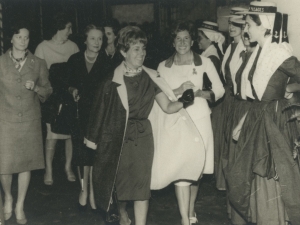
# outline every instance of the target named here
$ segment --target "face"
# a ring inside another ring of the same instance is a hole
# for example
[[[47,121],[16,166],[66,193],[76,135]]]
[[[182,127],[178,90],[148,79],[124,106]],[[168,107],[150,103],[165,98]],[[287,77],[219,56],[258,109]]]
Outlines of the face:
[[[253,21],[249,15],[246,16],[246,20],[245,33],[246,31],[249,35],[250,41],[253,42],[258,41],[264,36],[266,29],[265,29],[261,26],[259,26]]]
[[[29,42],[29,31],[27,29],[23,28],[19,30],[19,34],[14,34],[12,38],[11,42],[13,46],[13,49],[20,51],[25,51],[27,49]]]
[[[121,52],[125,59],[126,64],[131,68],[134,69],[136,69],[143,65],[144,60],[146,55],[146,48],[144,44],[139,42],[138,42],[134,44],[131,44],[129,49],[127,52],[121,51]]]
[[[239,27],[233,25],[229,19],[229,33],[230,37],[236,37],[240,35],[241,35],[241,33],[242,29]]]
[[[243,26],[242,33],[241,32],[242,36],[241,34],[243,42],[245,46],[249,46],[250,45],[250,41],[248,32],[245,32],[245,26]]]
[[[177,33],[177,35],[174,40],[173,46],[174,46],[178,54],[184,55],[190,52],[190,49],[193,44],[193,42],[190,35],[188,31],[184,30],[186,31],[181,31]]]
[[[107,41],[108,44],[110,44],[114,43],[116,37],[113,31],[112,27],[104,27],[105,31],[105,34],[108,40]]]
[[[199,49],[204,50],[205,50],[209,47],[210,43],[210,40],[203,35],[202,32],[198,32],[198,43]]]
[[[65,41],[67,41],[70,34],[72,34],[72,25],[71,23],[67,23],[65,27],[65,29],[57,31],[57,34]]]
[[[101,48],[103,41],[103,34],[100,30],[94,29],[93,29],[88,32],[86,41],[85,43],[87,48],[87,52],[89,52],[98,53]]]

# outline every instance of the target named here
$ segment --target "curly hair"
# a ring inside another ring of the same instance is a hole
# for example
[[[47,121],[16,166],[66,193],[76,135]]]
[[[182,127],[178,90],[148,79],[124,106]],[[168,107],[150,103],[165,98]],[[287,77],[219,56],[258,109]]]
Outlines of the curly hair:
[[[147,37],[146,35],[139,27],[135,26],[126,26],[120,30],[118,36],[117,47],[119,51],[121,50],[125,52],[127,52],[132,44],[141,43],[145,45],[146,47],[147,41]]]
[[[72,23],[72,20],[69,14],[62,12],[58,13],[53,17],[53,22],[51,30],[51,34],[52,38],[59,30],[63,30],[65,29],[67,24],[70,23]]]
[[[194,24],[190,21],[178,21],[172,26],[171,37],[173,42],[179,32],[183,31],[187,31],[191,37],[192,40],[195,41],[197,37],[196,32],[196,30]]]

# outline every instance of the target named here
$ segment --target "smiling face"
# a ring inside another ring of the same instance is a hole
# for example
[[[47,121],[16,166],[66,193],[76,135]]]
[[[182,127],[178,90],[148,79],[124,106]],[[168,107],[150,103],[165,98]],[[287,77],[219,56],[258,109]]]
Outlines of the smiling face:
[[[27,49],[29,42],[29,31],[25,28],[21,28],[23,29],[20,29],[18,34],[14,34],[11,40],[12,45],[14,50],[21,51],[25,51]]]
[[[234,37],[233,38],[238,36],[241,35],[242,30],[241,27],[237,26],[235,26],[235,24],[229,20],[229,33],[230,37]]]
[[[246,17],[246,21],[245,32],[247,32],[249,34],[250,42],[255,42],[255,41],[259,42],[262,38],[264,38],[266,30],[262,25],[258,26],[252,19],[248,14]]]
[[[173,46],[175,47],[177,53],[181,55],[185,55],[189,53],[190,51],[190,49],[193,44],[192,38],[187,30],[183,30],[185,31],[179,31],[176,36],[174,40]]]
[[[116,37],[113,31],[112,27],[104,27],[105,31],[105,34],[108,40],[107,39],[107,44],[111,44],[114,43],[114,42],[116,38]]]
[[[95,29],[91,29],[87,34],[86,45],[87,49],[87,53],[98,53],[100,51],[103,41],[103,33],[99,30]]]
[[[62,39],[60,40],[67,41],[70,34],[72,34],[72,22],[71,24],[70,22],[66,24],[65,29],[61,30],[59,30],[57,31],[57,35]]]
[[[245,25],[242,30],[242,36],[241,34],[243,42],[245,46],[250,46],[250,40],[248,32],[245,32]]]
[[[138,40],[134,43],[130,44],[130,47],[127,52],[125,52],[121,50],[121,52],[125,59],[125,61],[128,67],[132,69],[136,69],[142,66],[146,55],[146,46]]]

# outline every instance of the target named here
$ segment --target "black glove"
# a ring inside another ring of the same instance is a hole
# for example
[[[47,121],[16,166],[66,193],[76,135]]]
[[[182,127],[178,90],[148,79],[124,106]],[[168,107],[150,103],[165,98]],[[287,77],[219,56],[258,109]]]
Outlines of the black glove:
[[[193,104],[194,98],[194,94],[193,89],[187,89],[178,100],[178,101],[183,103],[183,108],[187,108],[189,105]]]

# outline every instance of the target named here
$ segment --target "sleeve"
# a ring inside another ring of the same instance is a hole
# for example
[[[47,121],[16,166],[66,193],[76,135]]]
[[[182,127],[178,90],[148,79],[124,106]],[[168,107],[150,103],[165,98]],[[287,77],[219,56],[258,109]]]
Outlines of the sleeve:
[[[211,61],[211,60],[207,59],[209,60],[205,60],[206,64],[205,72],[206,72],[208,77],[212,84],[212,89],[211,89],[214,93],[215,97],[215,101],[216,101],[222,97],[224,95],[225,91],[222,83],[219,77],[219,75],[215,68],[215,67]],[[203,61],[204,63],[204,60]]]
[[[73,87],[77,89],[79,88],[78,86],[78,82],[77,73],[78,75],[76,68],[77,68],[76,66],[78,62],[77,61],[79,60],[75,60],[75,59],[74,55],[72,55],[67,62],[67,69],[68,83],[67,81],[68,88],[71,87]]]
[[[51,94],[52,94],[53,90],[50,83],[49,78],[49,74],[45,60],[40,60],[40,73],[39,78],[37,83],[38,87],[38,89],[37,93],[41,102],[45,102]]]
[[[34,55],[40,58],[41,59],[45,59],[43,49],[41,44],[39,44],[36,49]]]
[[[284,61],[279,68],[280,72],[281,71],[290,77],[290,82],[288,83],[300,83],[300,63],[298,60],[295,56],[292,56]]]
[[[97,90],[96,90],[91,109],[89,119],[87,126],[86,133],[84,140],[85,145],[88,147],[95,150],[99,141],[99,137],[103,136],[102,135],[101,133],[103,129],[103,124],[105,120],[106,110],[105,98],[107,94],[107,88],[108,80],[107,82],[103,82],[98,86]]]

